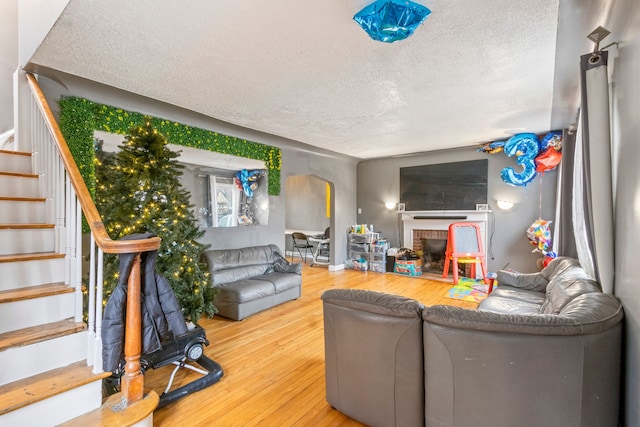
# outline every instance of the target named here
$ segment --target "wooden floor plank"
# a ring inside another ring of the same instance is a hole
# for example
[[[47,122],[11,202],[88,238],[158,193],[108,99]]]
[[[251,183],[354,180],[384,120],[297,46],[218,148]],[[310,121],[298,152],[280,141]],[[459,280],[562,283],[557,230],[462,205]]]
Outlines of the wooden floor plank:
[[[332,408],[325,401],[323,324],[321,294],[330,288],[359,288],[391,293],[417,299],[426,305],[443,304],[474,308],[477,304],[444,297],[452,285],[435,276],[411,277],[388,273],[361,272],[349,270],[333,272],[322,266],[304,266],[302,296],[297,300],[286,303],[249,317],[241,321],[233,321],[217,316],[211,319],[201,319],[200,323],[206,330],[211,344],[204,352],[223,367],[225,373],[220,382],[157,410],[154,415],[154,427],[165,427],[181,425],[206,426],[362,426]],[[145,376],[145,385],[161,394],[173,369],[168,366],[147,372]],[[196,373],[181,368],[174,381],[174,388],[187,383],[198,377]]]

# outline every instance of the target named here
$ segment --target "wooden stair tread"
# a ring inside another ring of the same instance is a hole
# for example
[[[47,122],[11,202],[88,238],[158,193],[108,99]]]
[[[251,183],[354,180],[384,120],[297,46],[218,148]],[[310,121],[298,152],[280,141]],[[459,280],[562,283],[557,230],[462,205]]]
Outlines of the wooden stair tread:
[[[95,374],[92,373],[92,368],[86,365],[86,361],[80,361],[64,367],[55,369],[50,371],[11,383],[4,385],[0,388],[2,396],[0,400],[0,416],[10,412],[92,382],[110,376],[110,372]]]
[[[38,178],[40,177],[36,174],[27,173],[9,172],[4,172],[0,171],[0,175],[5,176],[21,177],[26,178]]]
[[[28,152],[17,151],[7,150],[0,150],[0,153],[3,154],[18,155],[22,156],[26,156],[31,157],[32,153]]]
[[[60,321],[54,322],[48,324],[35,326],[21,329],[0,334],[0,352],[9,348],[23,346],[47,340],[56,338],[85,330],[87,326],[81,322],[76,322],[72,319],[65,319]]]
[[[75,427],[98,426],[114,426],[125,427],[133,425],[143,420],[152,413],[157,408],[159,401],[159,396],[155,391],[150,390],[141,401],[134,403],[123,409],[119,409],[122,401],[122,397],[121,393],[117,393],[109,397],[100,408],[82,415],[67,422],[61,424],[57,427]]]
[[[52,229],[56,226],[54,224],[38,223],[31,223],[17,224],[0,224],[0,229]]]
[[[12,262],[27,261],[38,260],[51,259],[64,258],[66,254],[62,254],[53,252],[39,252],[41,253],[21,254],[0,255],[0,263],[7,262]]]
[[[0,291],[0,303],[4,303],[24,300],[74,292],[74,288],[70,287],[63,283],[50,283],[52,284],[47,284]]]
[[[43,198],[23,197],[8,197],[0,196],[0,201],[9,201],[30,202],[45,202],[47,198]]]

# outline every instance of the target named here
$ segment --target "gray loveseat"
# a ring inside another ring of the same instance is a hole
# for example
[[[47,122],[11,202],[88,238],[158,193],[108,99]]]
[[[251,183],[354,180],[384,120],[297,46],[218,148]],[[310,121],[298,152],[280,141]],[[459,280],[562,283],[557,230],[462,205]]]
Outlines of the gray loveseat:
[[[329,290],[323,294],[327,401],[335,408],[355,419],[372,426],[540,427],[593,426],[616,426],[618,421],[621,355],[622,306],[614,296],[602,293],[597,283],[588,278],[575,259],[557,258],[538,274],[498,273],[499,287],[474,310],[442,305],[427,307],[412,299],[370,291],[341,289]]]
[[[290,263],[281,255],[277,245],[266,245],[232,249],[224,249],[208,250],[204,253],[211,275],[212,286],[216,287],[218,291],[214,302],[221,316],[236,320],[241,320],[250,315],[274,306],[300,297],[302,279],[301,275],[302,265],[298,263]]]

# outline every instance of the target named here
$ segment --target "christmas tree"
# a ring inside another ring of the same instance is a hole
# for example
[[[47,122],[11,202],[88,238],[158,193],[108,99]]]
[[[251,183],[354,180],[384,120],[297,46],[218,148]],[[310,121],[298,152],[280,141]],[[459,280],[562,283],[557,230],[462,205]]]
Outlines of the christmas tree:
[[[217,310],[212,302],[215,295],[214,289],[209,286],[210,278],[206,263],[201,261],[201,254],[208,247],[197,241],[205,232],[199,228],[188,194],[179,181],[183,167],[177,161],[178,154],[167,147],[167,140],[147,120],[145,125],[131,129],[119,151],[114,154],[103,152],[99,143],[96,149],[96,204],[111,238],[116,240],[133,233],[153,233],[162,239],[156,264],[159,273],[169,281],[183,310],[185,317],[195,322],[201,315],[212,316]],[[104,286],[106,299],[118,283],[119,262],[116,256],[106,255],[105,259]]]

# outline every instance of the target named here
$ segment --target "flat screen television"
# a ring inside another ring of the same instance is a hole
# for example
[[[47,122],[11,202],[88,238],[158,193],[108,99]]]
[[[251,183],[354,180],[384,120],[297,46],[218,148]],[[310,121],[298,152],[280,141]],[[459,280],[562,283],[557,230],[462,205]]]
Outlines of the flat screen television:
[[[487,204],[488,159],[425,165],[400,168],[400,203],[404,203],[406,211],[445,210],[476,210],[476,204]]]

